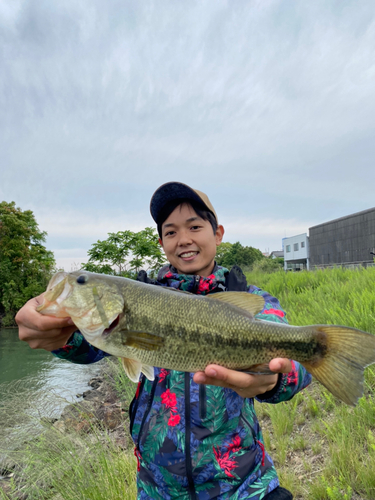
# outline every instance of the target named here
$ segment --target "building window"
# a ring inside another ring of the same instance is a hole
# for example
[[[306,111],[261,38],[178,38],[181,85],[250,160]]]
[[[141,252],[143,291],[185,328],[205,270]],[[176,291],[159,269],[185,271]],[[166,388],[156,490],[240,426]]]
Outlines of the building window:
[[[305,246],[305,242],[301,242],[301,248],[304,248]]]
[[[291,251],[291,246],[289,245],[286,246],[286,251],[287,253]]]
[[[298,251],[299,250],[299,246],[298,243],[295,243],[294,246],[294,251]]]

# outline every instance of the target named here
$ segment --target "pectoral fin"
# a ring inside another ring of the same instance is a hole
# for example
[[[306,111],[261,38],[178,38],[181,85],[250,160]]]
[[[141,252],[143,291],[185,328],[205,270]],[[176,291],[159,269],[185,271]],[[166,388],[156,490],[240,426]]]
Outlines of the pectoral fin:
[[[142,366],[141,370],[148,380],[153,381],[155,377],[154,374],[154,367],[149,365],[142,364]]]
[[[164,344],[164,338],[160,337],[160,336],[143,332],[126,332],[123,338],[123,344],[129,347],[150,351],[159,350]]]
[[[140,361],[132,359],[126,358],[121,358],[122,364],[126,374],[130,380],[134,382],[138,382],[141,372],[146,376],[148,380],[153,381],[155,377],[154,376],[154,367],[147,365],[143,365]]]
[[[122,364],[126,374],[130,380],[134,382],[138,382],[141,372],[141,364],[139,361],[127,358],[121,358]]]
[[[254,316],[260,312],[264,307],[264,299],[262,296],[245,292],[227,292],[223,293],[218,293],[207,295],[207,298],[211,300],[217,300],[231,304],[245,310]]]

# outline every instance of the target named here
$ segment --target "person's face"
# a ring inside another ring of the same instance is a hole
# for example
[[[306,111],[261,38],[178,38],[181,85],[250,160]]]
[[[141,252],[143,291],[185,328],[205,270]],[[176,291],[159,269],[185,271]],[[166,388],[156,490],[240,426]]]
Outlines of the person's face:
[[[217,246],[221,243],[224,232],[224,227],[219,225],[215,235],[209,221],[205,221],[198,216],[193,208],[187,204],[181,204],[173,211],[162,225],[162,237],[159,241],[162,246],[167,258],[172,265],[177,269],[180,274],[200,275],[205,277],[210,275],[213,269]]]

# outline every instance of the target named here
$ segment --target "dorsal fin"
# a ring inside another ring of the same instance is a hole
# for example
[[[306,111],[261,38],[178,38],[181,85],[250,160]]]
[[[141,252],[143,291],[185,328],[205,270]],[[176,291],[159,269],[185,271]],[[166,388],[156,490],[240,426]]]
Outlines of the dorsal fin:
[[[231,304],[245,310],[254,316],[262,310],[264,306],[264,299],[262,296],[245,292],[227,292],[221,293],[210,294],[206,296],[208,299],[217,300]]]

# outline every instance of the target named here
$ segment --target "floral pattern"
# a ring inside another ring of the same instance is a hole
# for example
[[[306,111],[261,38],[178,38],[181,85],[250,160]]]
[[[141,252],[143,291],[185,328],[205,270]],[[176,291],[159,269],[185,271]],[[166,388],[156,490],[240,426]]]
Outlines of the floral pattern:
[[[138,466],[137,482],[138,486],[138,500],[175,499],[191,499],[190,492],[193,487],[197,500],[221,499],[246,499],[261,500],[280,484],[271,458],[265,450],[261,430],[256,416],[253,399],[244,399],[230,389],[206,385],[204,392],[192,379],[193,375],[166,369],[155,368],[155,383],[142,378],[131,406],[131,426]],[[159,285],[177,288],[199,294],[204,294],[222,290],[228,270],[216,266],[213,274],[207,278],[179,275],[167,266],[158,276]],[[293,362],[293,371],[280,377],[278,386],[270,394],[258,399],[262,402],[273,403],[290,399],[311,381],[311,377],[298,362]],[[77,363],[90,363],[95,362],[107,355],[87,343],[79,332],[75,332],[68,343],[68,347],[54,352],[56,356]],[[281,323],[287,323],[286,315],[277,300],[266,292],[252,285],[247,292],[264,296],[265,306],[256,318]],[[188,470],[194,485],[188,480]]]
[[[161,398],[162,404],[164,404],[167,409],[170,409],[170,416],[168,421],[168,425],[174,427],[180,422],[181,418],[179,414],[178,416],[176,404],[177,406],[177,403],[176,394],[171,392],[168,388],[164,393],[161,394]]]
[[[228,450],[227,452],[223,453],[217,448],[213,447],[213,452],[215,456],[218,467],[223,470],[228,477],[234,478],[235,476],[229,471],[232,471],[237,465],[236,461],[230,458],[230,451]]]

